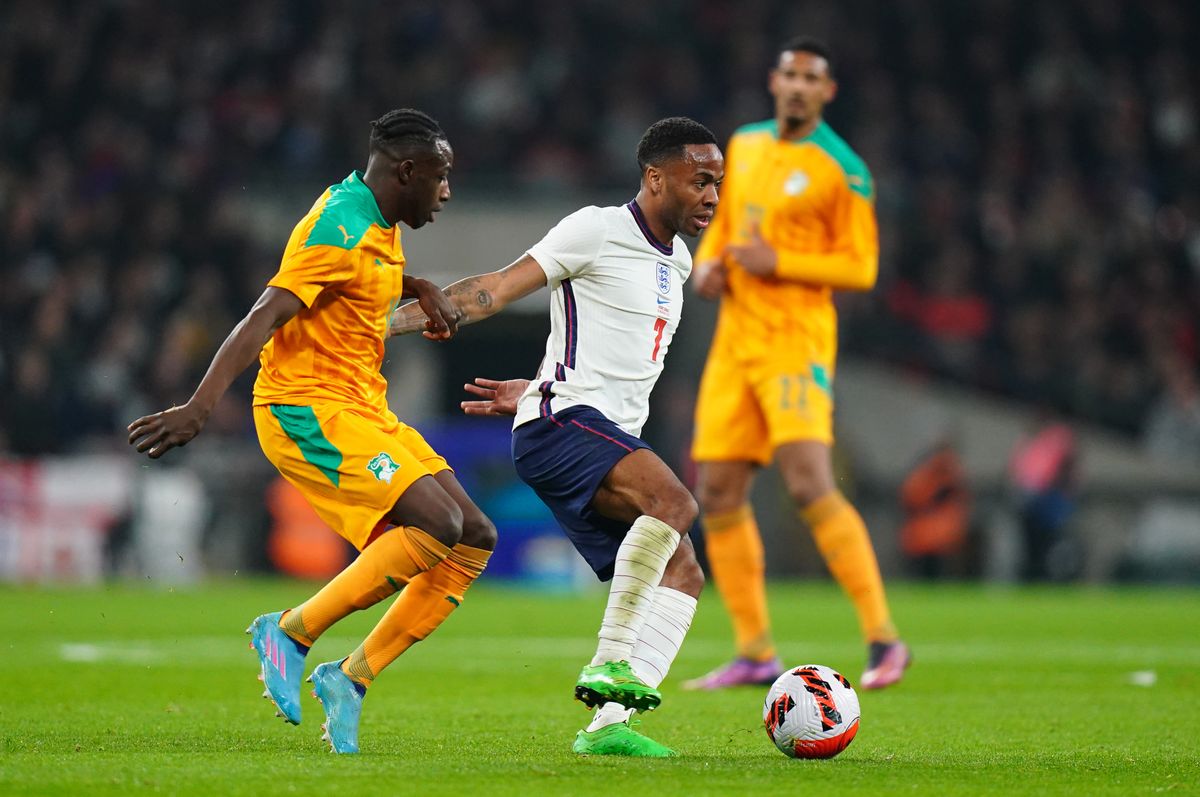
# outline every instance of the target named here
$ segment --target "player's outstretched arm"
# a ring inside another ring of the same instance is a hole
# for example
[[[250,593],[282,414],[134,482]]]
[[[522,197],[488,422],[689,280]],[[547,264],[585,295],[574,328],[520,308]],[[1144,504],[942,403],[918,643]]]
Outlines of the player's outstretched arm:
[[[464,413],[470,415],[511,416],[516,414],[518,401],[530,384],[530,380],[518,379],[501,381],[484,378],[476,378],[473,384],[464,384],[464,389],[468,392],[481,397],[481,400],[462,401],[460,405]]]
[[[402,299],[417,299],[416,305],[427,319],[424,331],[426,337],[437,340],[450,339],[457,331],[457,319],[455,310],[448,297],[433,283],[425,279],[404,275]],[[389,329],[389,334],[393,334]]]
[[[546,274],[537,262],[527,254],[504,269],[467,278],[448,286],[444,292],[452,307],[457,325],[463,325],[478,322],[498,312],[510,303],[534,292],[547,284]],[[448,336],[433,334],[428,327],[429,317],[419,303],[410,303],[398,309],[393,316],[389,331],[391,335],[401,335],[421,331],[430,339],[443,339]]]
[[[296,315],[303,306],[301,300],[289,291],[269,286],[242,321],[233,329],[216,354],[208,370],[191,398],[183,405],[137,419],[128,426],[128,441],[140,453],[147,453],[150,458],[157,459],[172,448],[184,446],[201,431],[213,407],[235,378],[252,363],[275,330]]]

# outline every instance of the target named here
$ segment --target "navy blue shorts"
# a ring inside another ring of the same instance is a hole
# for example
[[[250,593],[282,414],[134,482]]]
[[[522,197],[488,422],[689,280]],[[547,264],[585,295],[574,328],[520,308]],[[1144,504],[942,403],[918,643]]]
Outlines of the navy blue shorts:
[[[582,404],[523,424],[513,431],[512,454],[517,473],[537,494],[550,509],[567,536],[602,581],[612,578],[617,551],[629,527],[628,523],[612,520],[601,515],[589,505],[605,477],[620,460],[637,450],[651,448],[640,439],[624,431],[594,408]]]

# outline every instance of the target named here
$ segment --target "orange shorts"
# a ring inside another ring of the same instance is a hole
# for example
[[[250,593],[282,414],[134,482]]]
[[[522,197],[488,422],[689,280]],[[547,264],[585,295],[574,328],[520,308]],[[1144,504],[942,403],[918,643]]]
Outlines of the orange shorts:
[[[380,414],[372,410],[343,404],[319,403],[308,406],[282,405],[255,405],[252,411],[261,448],[287,481],[297,487],[324,521],[361,551],[399,498],[419,478],[450,469],[444,458],[437,454],[416,430],[400,422],[392,413]]]
[[[766,465],[771,461],[774,450],[785,443],[814,440],[833,445],[833,360],[826,362],[797,352],[792,347],[780,347],[780,352],[749,359],[734,357],[714,346],[705,367],[697,400],[692,455],[697,462],[716,461],[751,461]]]

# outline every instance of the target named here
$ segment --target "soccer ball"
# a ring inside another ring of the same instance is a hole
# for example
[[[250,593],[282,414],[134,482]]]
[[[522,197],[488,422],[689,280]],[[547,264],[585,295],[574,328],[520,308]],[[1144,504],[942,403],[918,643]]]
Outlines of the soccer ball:
[[[767,734],[780,751],[791,758],[831,758],[846,748],[854,738],[859,728],[860,710],[858,697],[848,680],[834,669],[821,665],[805,665],[784,672],[770,688],[764,701],[763,718]]]

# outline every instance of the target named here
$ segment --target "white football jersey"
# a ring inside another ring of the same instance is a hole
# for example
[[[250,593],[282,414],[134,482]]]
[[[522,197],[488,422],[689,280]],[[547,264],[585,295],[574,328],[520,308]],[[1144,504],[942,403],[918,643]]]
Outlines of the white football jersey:
[[[663,368],[663,362],[681,316],[684,284],[692,268],[690,251],[678,236],[667,245],[654,239],[636,202],[616,207],[586,207],[564,218],[537,244],[527,251],[545,271],[551,290],[551,329],[538,375],[520,400],[513,427],[576,405],[590,405],[631,435],[639,436],[647,417],[650,394]]]

